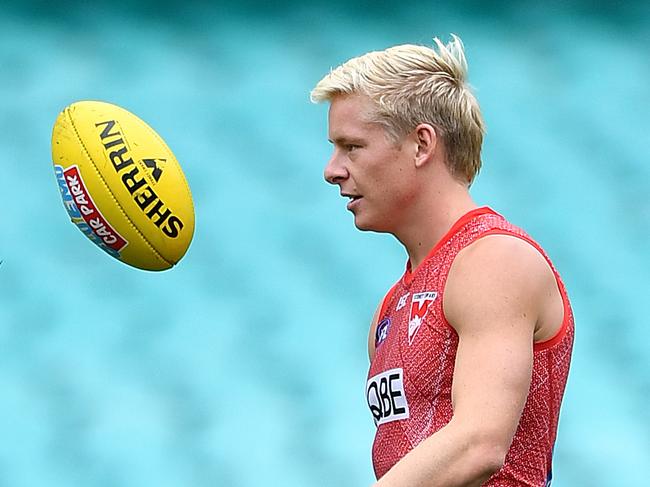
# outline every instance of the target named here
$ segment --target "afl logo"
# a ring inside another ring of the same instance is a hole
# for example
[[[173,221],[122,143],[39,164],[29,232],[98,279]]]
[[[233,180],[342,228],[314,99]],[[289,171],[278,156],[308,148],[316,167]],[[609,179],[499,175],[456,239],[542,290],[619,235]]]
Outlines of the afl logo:
[[[376,328],[375,339],[375,347],[379,346],[387,337],[391,322],[390,318],[386,318],[378,324]]]

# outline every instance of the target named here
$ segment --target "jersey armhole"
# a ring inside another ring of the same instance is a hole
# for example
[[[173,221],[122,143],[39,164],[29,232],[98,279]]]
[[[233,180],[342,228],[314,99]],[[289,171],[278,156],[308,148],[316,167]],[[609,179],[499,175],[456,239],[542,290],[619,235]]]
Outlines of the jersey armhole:
[[[518,238],[526,242],[538,251],[546,261],[554,276],[558,290],[562,299],[563,309],[563,320],[557,332],[550,338],[546,340],[538,342],[534,342],[533,349],[535,352],[545,350],[551,348],[562,341],[567,332],[571,314],[570,306],[565,287],[557,271],[547,255],[538,243],[525,235],[521,235],[517,233],[502,229],[493,229],[482,235],[477,240],[486,236],[495,235],[504,235]]]

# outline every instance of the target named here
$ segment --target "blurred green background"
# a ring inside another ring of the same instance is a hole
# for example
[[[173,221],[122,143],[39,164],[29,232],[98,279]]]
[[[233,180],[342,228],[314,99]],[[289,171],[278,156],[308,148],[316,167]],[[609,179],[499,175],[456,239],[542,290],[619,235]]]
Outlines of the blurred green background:
[[[472,190],[477,202],[489,205],[529,231],[550,253],[568,286],[576,313],[577,339],[555,453],[554,486],[646,486],[650,443],[650,329],[647,310],[650,293],[650,160],[650,7],[648,2],[475,2],[284,2],[4,2],[0,8],[0,161],[3,203],[0,215],[0,460],[0,486],[158,486],[358,486],[372,483],[370,449],[374,427],[364,399],[367,324],[378,301],[402,272],[406,255],[391,237],[357,232],[338,192],[322,181],[322,170],[331,150],[326,140],[326,106],[310,105],[307,93],[328,70],[351,57],[399,43],[431,44],[431,37],[457,33],[465,42],[471,75],[488,126],[483,170]],[[60,109],[82,98],[120,104],[143,118],[165,138],[184,168],[193,191],[197,215],[195,239],[184,260],[172,271],[157,274],[134,270],[106,256],[69,223],[60,199],[50,160],[50,131]]]

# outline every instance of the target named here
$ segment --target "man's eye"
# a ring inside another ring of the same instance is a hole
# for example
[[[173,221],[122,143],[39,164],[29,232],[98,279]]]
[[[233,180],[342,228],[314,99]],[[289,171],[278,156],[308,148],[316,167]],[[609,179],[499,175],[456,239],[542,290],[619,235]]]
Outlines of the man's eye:
[[[346,147],[349,153],[350,152],[360,148],[360,146],[359,145],[349,144]]]

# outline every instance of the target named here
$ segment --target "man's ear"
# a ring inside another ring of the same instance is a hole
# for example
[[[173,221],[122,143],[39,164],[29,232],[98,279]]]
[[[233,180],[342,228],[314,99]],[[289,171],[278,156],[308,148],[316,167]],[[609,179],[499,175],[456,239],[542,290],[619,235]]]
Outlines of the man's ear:
[[[438,141],[436,130],[432,125],[423,122],[416,127],[413,133],[416,140],[417,146],[415,157],[415,164],[418,168],[423,166],[432,160]]]

